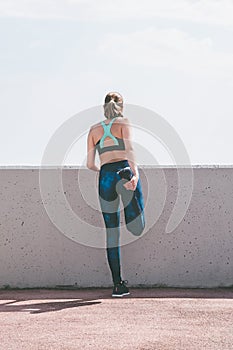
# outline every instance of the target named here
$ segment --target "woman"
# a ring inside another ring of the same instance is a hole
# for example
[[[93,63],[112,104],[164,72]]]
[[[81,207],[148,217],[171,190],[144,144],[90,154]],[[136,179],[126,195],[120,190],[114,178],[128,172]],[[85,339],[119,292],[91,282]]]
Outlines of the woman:
[[[98,190],[99,196],[99,200],[106,228],[107,256],[114,286],[112,294],[113,297],[119,297],[130,294],[126,285],[128,281],[121,278],[120,254],[119,242],[120,232],[119,224],[120,220],[119,201],[120,203],[119,195],[120,193],[124,207],[125,222],[128,230],[133,234],[138,236],[142,233],[145,226],[144,209],[144,202],[139,174],[134,155],[134,151],[131,140],[131,127],[128,119],[122,115],[123,107],[123,98],[118,92],[110,92],[105,96],[104,110],[104,114],[107,120],[96,124],[91,127],[88,135],[87,144],[88,153],[87,160],[87,167],[92,170],[99,171],[99,186]],[[100,170],[95,164],[95,154],[97,148],[100,160]],[[126,179],[123,177],[126,170],[131,171],[131,179]]]

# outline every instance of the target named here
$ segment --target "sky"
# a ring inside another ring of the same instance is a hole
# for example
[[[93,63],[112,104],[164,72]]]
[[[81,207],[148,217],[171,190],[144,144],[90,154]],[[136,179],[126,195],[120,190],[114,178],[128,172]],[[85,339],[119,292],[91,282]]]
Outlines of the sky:
[[[0,0],[0,75],[1,141],[0,166],[13,165],[40,165],[46,147],[54,133],[70,118],[79,113],[95,106],[103,105],[105,95],[110,91],[119,91],[123,97],[127,113],[127,104],[139,105],[153,111],[166,120],[180,137],[193,165],[232,165],[233,161],[232,151],[233,147],[232,129],[233,125],[233,0],[121,0],[115,1],[97,0]],[[135,129],[134,141],[149,149],[160,166],[173,164],[174,160],[159,139]],[[87,133],[80,138],[79,130],[77,130],[77,141],[73,144],[64,160],[63,165],[85,165],[86,143]],[[97,118],[96,122],[106,119],[103,114]]]

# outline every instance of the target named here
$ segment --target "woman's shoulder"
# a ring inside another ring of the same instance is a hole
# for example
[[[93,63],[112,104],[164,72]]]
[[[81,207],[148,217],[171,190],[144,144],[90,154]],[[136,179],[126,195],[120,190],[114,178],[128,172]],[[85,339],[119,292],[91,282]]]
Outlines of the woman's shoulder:
[[[125,117],[124,118],[120,118],[122,119],[121,122],[125,124],[129,124],[130,122],[129,118]]]
[[[90,127],[90,130],[92,130],[101,125],[101,122],[98,122],[94,124]]]

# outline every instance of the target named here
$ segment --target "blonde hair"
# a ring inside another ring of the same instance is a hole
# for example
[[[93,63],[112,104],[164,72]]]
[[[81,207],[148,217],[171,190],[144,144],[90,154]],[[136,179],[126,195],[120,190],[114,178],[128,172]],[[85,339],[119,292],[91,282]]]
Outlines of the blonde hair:
[[[119,93],[115,92],[109,92],[106,96],[105,98],[105,102],[103,106],[104,108],[104,114],[107,119],[111,119],[118,116],[123,117],[122,113],[123,107],[123,99],[121,95]]]

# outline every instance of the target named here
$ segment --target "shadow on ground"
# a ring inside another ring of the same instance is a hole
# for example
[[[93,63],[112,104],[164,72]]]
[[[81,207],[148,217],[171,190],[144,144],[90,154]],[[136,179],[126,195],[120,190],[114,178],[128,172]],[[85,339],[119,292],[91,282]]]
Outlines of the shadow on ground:
[[[114,299],[114,301],[119,302],[119,300],[133,298],[131,299],[139,298],[160,299],[173,298],[182,299],[180,298],[205,299],[233,299],[233,288],[218,288],[204,289],[196,288],[192,289],[176,288],[129,288],[131,294],[120,298],[111,298],[112,288],[87,288],[79,289],[75,288],[35,289],[16,289],[0,290],[0,312],[29,312],[32,314],[51,312],[80,307],[101,304],[101,299]]]

